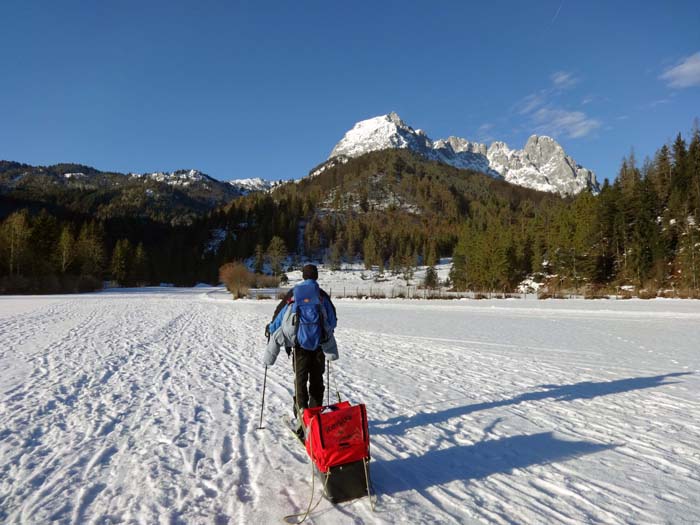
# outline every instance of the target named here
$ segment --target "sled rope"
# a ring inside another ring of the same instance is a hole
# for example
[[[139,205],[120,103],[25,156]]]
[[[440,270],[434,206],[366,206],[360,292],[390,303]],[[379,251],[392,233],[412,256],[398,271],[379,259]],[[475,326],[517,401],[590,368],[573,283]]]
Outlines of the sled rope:
[[[282,520],[286,523],[294,524],[298,525],[304,522],[308,518],[309,514],[317,508],[321,501],[326,488],[329,477],[329,474],[327,474],[324,482],[323,491],[317,502],[312,507],[315,488],[315,477],[313,460],[311,459],[312,443],[310,440],[309,445],[309,459],[311,467],[311,492],[309,502],[305,512],[291,514],[283,517]],[[300,418],[302,417],[301,410],[298,404],[296,368],[296,353],[293,357],[294,383],[294,393],[295,403],[298,421],[304,421]],[[295,521],[291,521],[289,520],[295,519]],[[301,519],[296,519],[301,517]]]
[[[322,492],[315,504],[313,504],[313,500],[315,489],[315,476],[313,460],[311,460],[312,446],[312,441],[309,441],[309,459],[311,467],[311,490],[309,502],[305,512],[291,514],[283,517],[283,522],[298,525],[304,522],[308,518],[309,514],[315,510],[321,502],[323,498],[323,494],[325,493],[330,475],[330,473],[326,473]],[[297,519],[295,521],[289,521],[292,519]],[[300,519],[296,518],[302,517]]]
[[[315,474],[312,451],[313,441],[309,440],[309,460],[311,468],[311,489],[309,501],[307,509],[303,512],[287,515],[282,518],[283,522],[294,525],[299,525],[304,522],[315,509],[319,506],[327,489],[327,485],[330,477],[330,471],[324,474],[324,481],[321,493],[315,504],[313,504],[315,488]],[[368,465],[369,458],[363,458],[363,464],[365,473],[367,493],[369,499],[372,512],[376,512],[376,505],[377,495],[373,494],[374,490],[369,476]],[[297,418],[301,418],[301,411],[298,403],[296,373],[296,362],[295,357],[293,354],[294,386],[294,395],[297,414]],[[330,360],[327,363],[327,378],[328,398],[330,398]],[[336,380],[334,375],[333,380],[338,401],[341,402],[341,398],[337,386]]]

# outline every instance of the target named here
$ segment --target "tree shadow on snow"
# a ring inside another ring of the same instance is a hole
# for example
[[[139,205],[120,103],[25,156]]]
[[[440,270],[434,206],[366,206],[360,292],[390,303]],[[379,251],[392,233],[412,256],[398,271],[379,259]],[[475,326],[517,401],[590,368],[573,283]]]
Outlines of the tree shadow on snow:
[[[485,478],[493,474],[508,473],[515,469],[526,468],[534,465],[547,464],[612,449],[616,446],[582,441],[567,441],[558,439],[550,432],[483,441],[469,446],[458,446],[440,450],[434,450],[418,456],[387,461],[375,460],[372,467],[378,492],[383,495],[389,495],[408,490],[421,490],[459,480],[466,481]]]
[[[622,379],[612,381],[598,382],[589,381],[566,385],[538,385],[539,390],[522,394],[513,398],[449,408],[441,411],[428,413],[419,413],[413,416],[399,416],[382,421],[374,421],[370,423],[371,434],[400,435],[410,428],[426,426],[435,424],[476,412],[505,406],[516,405],[524,402],[551,399],[558,401],[571,401],[579,399],[586,399],[673,384],[679,381],[666,382],[666,379],[692,374],[692,372],[680,372],[654,376]]]

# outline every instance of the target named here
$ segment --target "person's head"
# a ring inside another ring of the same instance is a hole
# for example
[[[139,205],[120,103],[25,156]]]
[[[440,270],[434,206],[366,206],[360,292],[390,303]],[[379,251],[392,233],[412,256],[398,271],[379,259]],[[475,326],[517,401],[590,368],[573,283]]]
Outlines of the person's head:
[[[304,280],[312,279],[313,280],[318,280],[318,270],[316,266],[312,264],[308,264],[303,267],[302,272],[302,276]]]

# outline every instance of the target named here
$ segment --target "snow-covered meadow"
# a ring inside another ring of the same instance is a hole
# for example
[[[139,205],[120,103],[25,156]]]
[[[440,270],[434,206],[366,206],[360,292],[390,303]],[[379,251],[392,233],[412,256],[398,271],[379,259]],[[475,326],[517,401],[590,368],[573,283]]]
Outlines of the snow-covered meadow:
[[[378,497],[375,513],[366,498],[333,506],[324,500],[308,520],[312,523],[698,523],[700,514],[700,302],[674,300],[582,301],[493,300],[489,301],[367,301],[338,299],[340,361],[331,368],[333,393],[368,406],[372,447],[371,473]],[[274,301],[233,301],[218,288],[174,289],[170,288],[69,296],[0,298],[0,523],[168,523],[260,524],[280,522],[281,516],[307,508],[311,471],[304,452],[279,422],[291,409],[291,365],[284,355],[268,373],[264,430],[257,430],[263,380],[263,329],[274,307]]]

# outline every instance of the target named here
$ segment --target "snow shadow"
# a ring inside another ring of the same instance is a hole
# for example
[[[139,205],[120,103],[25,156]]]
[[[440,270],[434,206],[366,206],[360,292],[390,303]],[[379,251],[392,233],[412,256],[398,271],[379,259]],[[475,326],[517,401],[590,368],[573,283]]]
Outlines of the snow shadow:
[[[539,390],[522,394],[513,398],[449,408],[441,411],[419,413],[413,416],[399,416],[382,421],[370,421],[371,434],[400,435],[410,428],[427,426],[444,422],[450,419],[481,411],[507,406],[516,405],[524,402],[551,399],[557,401],[571,401],[579,399],[590,399],[603,396],[679,383],[676,381],[667,382],[666,379],[692,374],[692,372],[680,372],[654,376],[622,379],[612,381],[598,382],[587,381],[568,385],[538,385]]]
[[[458,446],[440,450],[433,450],[421,455],[386,461],[375,459],[372,466],[376,488],[380,495],[389,495],[408,490],[423,490],[455,481],[467,481],[485,478],[493,474],[508,473],[516,469],[562,461],[615,448],[615,445],[601,444],[583,441],[567,441],[556,438],[551,431],[530,435],[523,435],[484,441],[468,446]]]

